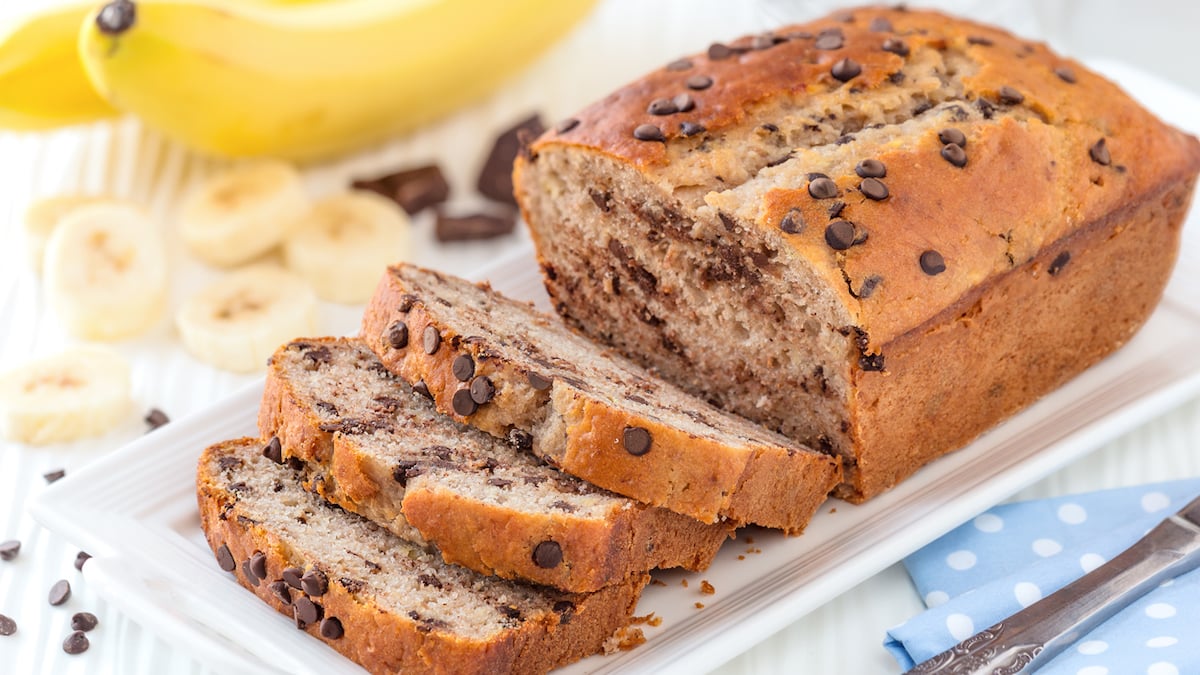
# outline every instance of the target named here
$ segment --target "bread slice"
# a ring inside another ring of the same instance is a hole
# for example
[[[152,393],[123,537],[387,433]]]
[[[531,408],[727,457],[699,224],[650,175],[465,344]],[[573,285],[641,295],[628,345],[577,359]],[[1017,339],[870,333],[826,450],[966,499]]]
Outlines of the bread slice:
[[[220,566],[275,609],[296,619],[297,625],[373,673],[541,673],[599,651],[605,639],[627,623],[649,575],[636,575],[592,594],[574,594],[487,577],[443,562],[435,555],[302,489],[294,471],[263,456],[261,440],[245,438],[214,445],[203,452],[197,470],[197,492],[203,530]]]
[[[727,524],[704,524],[692,518],[614,495],[544,464],[530,454],[438,413],[428,399],[418,395],[383,367],[377,356],[358,339],[298,339],[280,348],[270,360],[259,417],[261,436],[279,442],[278,461],[298,458],[312,467],[306,485],[332,502],[385,526],[404,538],[433,545],[445,560],[487,574],[517,578],[576,592],[593,591],[656,567],[684,567],[694,570],[706,568],[732,530]]]
[[[828,456],[805,449],[765,429],[686,394],[624,358],[604,351],[554,318],[467,281],[407,264],[389,268],[364,314],[361,336],[389,369],[430,395],[440,411],[501,438],[514,437],[528,443],[532,452],[565,471],[611,491],[708,522],[750,523],[799,533],[840,477],[840,464]]]

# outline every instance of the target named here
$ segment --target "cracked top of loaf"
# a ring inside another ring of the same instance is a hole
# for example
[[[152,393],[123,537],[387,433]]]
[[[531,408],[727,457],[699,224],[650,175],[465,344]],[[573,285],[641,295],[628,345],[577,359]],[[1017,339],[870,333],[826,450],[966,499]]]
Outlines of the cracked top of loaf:
[[[858,327],[867,352],[948,312],[963,313],[989,279],[1047,256],[1027,270],[1053,275],[1071,262],[1070,234],[1094,223],[1108,223],[1200,171],[1200,142],[1158,120],[1108,80],[1040,45],[998,29],[932,12],[878,7],[843,11],[820,20],[710,46],[706,53],[679,59],[618,90],[547,132],[530,147],[527,159],[558,150],[587,152],[635,171],[665,195],[667,226],[686,227],[691,235],[736,246],[737,263],[753,274],[800,264],[838,295],[833,312],[840,325]],[[718,243],[715,251],[724,258],[732,255]],[[1168,265],[1176,251],[1162,251]]]

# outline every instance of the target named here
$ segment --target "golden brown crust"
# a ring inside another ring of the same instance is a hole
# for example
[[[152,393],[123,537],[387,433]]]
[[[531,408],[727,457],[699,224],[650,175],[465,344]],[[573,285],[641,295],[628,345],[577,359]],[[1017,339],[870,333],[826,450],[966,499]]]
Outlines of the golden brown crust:
[[[377,606],[371,598],[353,594],[341,583],[330,583],[321,600],[325,615],[340,619],[345,634],[336,640],[321,636],[318,624],[309,624],[303,629],[372,673],[542,673],[601,651],[602,642],[629,619],[648,576],[642,575],[586,595],[571,596],[575,609],[568,623],[548,614],[528,619],[491,641],[466,639],[437,629],[425,630],[409,617],[397,616]],[[227,546],[238,566],[233,573],[236,581],[282,614],[291,616],[293,610],[271,591],[268,583],[250,584],[241,571],[241,563],[257,552],[265,553],[268,579],[279,580],[285,567],[307,567],[316,561],[302,559],[277,534],[247,519],[238,517],[236,497],[223,488],[204,468],[211,453],[228,454],[245,445],[261,446],[257,439],[240,439],[212,446],[201,456],[197,478],[197,495],[202,527],[214,555],[220,546]]]

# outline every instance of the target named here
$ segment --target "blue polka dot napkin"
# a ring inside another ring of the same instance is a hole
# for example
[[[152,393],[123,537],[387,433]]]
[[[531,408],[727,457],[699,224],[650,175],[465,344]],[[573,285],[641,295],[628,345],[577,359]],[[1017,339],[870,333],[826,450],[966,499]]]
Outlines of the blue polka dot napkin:
[[[884,644],[904,669],[926,660],[1073,581],[1129,547],[1155,525],[1200,494],[1200,478],[996,506],[905,559],[904,563],[928,609],[889,631]],[[1172,675],[1200,673],[1200,578],[1199,570],[1166,582],[1087,635],[1040,670],[1038,675]]]

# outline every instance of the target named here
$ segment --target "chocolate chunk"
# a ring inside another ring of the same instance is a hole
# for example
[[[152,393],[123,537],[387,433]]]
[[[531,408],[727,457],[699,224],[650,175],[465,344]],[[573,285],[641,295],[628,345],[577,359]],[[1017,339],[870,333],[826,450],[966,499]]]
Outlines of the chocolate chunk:
[[[991,39],[983,36],[978,36],[972,35],[967,37],[967,44],[985,46],[991,46],[994,44]]]
[[[903,72],[898,71],[888,75],[888,81],[892,83],[897,85],[902,84],[905,80],[905,76]]]
[[[71,622],[72,629],[77,631],[88,632],[95,628],[98,624],[98,620],[96,616],[89,612],[80,612],[73,615]]]
[[[261,454],[272,461],[277,464],[283,464],[283,459],[281,443],[277,436],[273,436],[267,444],[263,448]]]
[[[540,543],[534,548],[532,557],[533,561],[539,568],[550,569],[557,567],[563,561],[563,553],[560,545],[551,539]]]
[[[883,162],[875,159],[866,159],[859,162],[856,166],[855,171],[858,176],[862,178],[881,178],[886,177],[886,167]]]
[[[652,101],[647,108],[647,113],[653,115],[668,115],[673,114],[679,111],[673,100],[668,98],[660,98]]]
[[[220,569],[227,572],[233,572],[236,567],[236,563],[227,545],[223,544],[216,550],[216,558]]]
[[[431,355],[435,354],[438,350],[441,344],[441,336],[438,330],[435,326],[429,325],[424,328],[422,337],[423,343],[423,349],[426,354]]]
[[[406,315],[419,300],[416,295],[409,293],[404,293],[400,298],[397,307],[397,311]]]
[[[863,354],[859,359],[859,365],[862,370],[878,372],[884,370],[884,357],[880,354],[873,355]]]
[[[851,221],[843,220],[835,220],[828,225],[825,231],[825,242],[833,249],[839,251],[847,250],[856,243],[856,227]]]
[[[861,299],[866,299],[871,296],[882,281],[882,277],[878,275],[871,275],[864,280],[855,296]]]
[[[921,254],[919,260],[922,271],[928,275],[933,276],[937,275],[945,271],[946,267],[943,257],[940,253],[934,250],[927,250]]]
[[[576,128],[581,122],[576,118],[567,118],[558,123],[555,128],[556,133],[560,134],[564,134]]]
[[[302,590],[302,586],[301,581],[304,571],[297,567],[289,567],[284,569],[281,573],[282,580],[290,587],[298,590]]]
[[[953,143],[948,143],[941,149],[941,156],[947,161],[957,167],[964,167],[967,163],[967,156],[964,149],[960,145]]]
[[[249,570],[260,580],[265,580],[267,577],[267,567],[265,554],[260,551],[256,551],[251,557],[249,563]]]
[[[1054,69],[1054,73],[1063,81],[1072,84],[1076,83],[1077,81],[1076,75],[1072,69],[1066,66],[1060,66]]]
[[[532,436],[529,432],[519,429],[514,428],[509,430],[507,437],[508,442],[512,447],[523,450],[528,450],[532,449]]]
[[[706,131],[706,127],[702,125],[690,122],[683,122],[680,126],[680,133],[685,137],[690,137],[703,132]]]
[[[292,601],[291,588],[289,584],[283,580],[278,580],[271,583],[269,586],[270,591],[285,605],[291,605]]]
[[[451,188],[438,165],[426,165],[366,179],[357,179],[352,182],[353,189],[368,190],[394,201],[410,215],[447,200]]]
[[[438,241],[443,242],[465,241],[489,239],[509,234],[515,229],[516,220],[514,211],[503,214],[477,213],[454,217],[439,210],[435,223],[435,235]]]
[[[1024,96],[1019,91],[1008,85],[1004,85],[999,88],[998,93],[999,101],[1004,104],[1009,105],[1015,105],[1024,102]]]
[[[831,219],[835,219],[839,217],[846,205],[844,201],[839,200],[831,204],[827,210],[828,216]]]
[[[701,74],[697,74],[689,77],[685,83],[688,88],[694,90],[703,90],[707,89],[713,85],[713,79],[709,76]]]
[[[415,393],[429,400],[433,400],[433,396],[424,381],[418,381],[412,388]]]
[[[687,70],[692,68],[693,64],[691,60],[686,58],[681,58],[670,63],[665,66],[665,70],[675,72]]]
[[[0,560],[9,561],[13,560],[18,554],[22,545],[19,540],[8,540],[0,543]]]
[[[623,432],[623,444],[624,448],[630,455],[639,456],[644,455],[650,451],[652,444],[652,437],[650,433],[646,428],[639,427],[626,426]]]
[[[53,606],[57,606],[65,603],[71,594],[71,590],[69,582],[65,579],[61,579],[53,584],[49,592],[48,597],[49,604]]]
[[[567,600],[560,600],[555,603],[552,608],[554,612],[560,615],[559,625],[569,624],[576,610],[575,604]]]
[[[780,223],[780,229],[784,232],[790,234],[797,234],[803,231],[805,224],[801,210],[793,208],[787,212]]]
[[[870,199],[878,201],[885,199],[889,196],[889,191],[885,184],[876,178],[864,178],[859,187],[862,194]]]
[[[241,570],[244,578],[253,586],[257,587],[261,582],[261,578],[254,573],[251,567],[251,562],[249,558],[241,564]]]
[[[691,95],[685,92],[677,95],[672,99],[672,103],[675,107],[677,112],[683,113],[692,111],[695,107],[695,102]]]
[[[0,613],[0,636],[9,636],[14,634],[17,629],[17,624],[13,619]]]
[[[1064,251],[1055,257],[1048,269],[1048,273],[1052,276],[1058,275],[1071,259],[1071,255],[1068,251]]]
[[[889,38],[882,43],[882,49],[887,52],[895,54],[902,57],[907,57],[910,52],[909,48],[905,42],[896,38]]]
[[[844,44],[844,36],[840,29],[826,29],[819,33],[814,43],[814,47],[819,50],[836,50],[841,48]]]
[[[736,52],[733,48],[721,43],[714,43],[709,46],[707,52],[708,58],[712,60],[723,60],[733,56]]]
[[[831,69],[831,73],[834,78],[842,82],[846,82],[861,74],[862,70],[861,65],[847,57],[834,63]]]
[[[874,17],[869,24],[869,30],[872,32],[893,32],[894,30],[892,23],[886,17]]]
[[[519,621],[522,617],[521,611],[515,607],[508,605],[502,605],[497,608],[499,612],[507,618]]]
[[[344,634],[344,630],[341,621],[335,617],[327,617],[322,620],[320,624],[319,629],[321,636],[327,639],[334,640],[341,638]]]
[[[300,581],[302,589],[305,593],[312,597],[319,597],[325,594],[328,589],[328,580],[326,575],[319,570],[315,569],[309,571],[301,577]]]
[[[303,461],[298,457],[292,456],[287,459],[286,462],[289,468],[290,468],[294,471],[299,471],[303,469],[305,465]]]
[[[456,356],[452,363],[452,374],[461,382],[465,382],[471,379],[475,370],[475,363],[471,356],[466,354],[461,354]]]
[[[65,475],[65,469],[56,469],[43,474],[43,477],[47,484],[51,484],[64,477]]]
[[[473,400],[469,387],[455,391],[452,397],[452,408],[458,415],[466,417],[475,413],[478,408],[478,404]]]
[[[388,343],[393,349],[402,349],[407,346],[409,338],[407,325],[402,321],[397,321],[389,328],[387,337]]]
[[[70,655],[77,655],[87,651],[90,646],[90,642],[85,633],[79,630],[75,630],[63,641],[62,646],[64,652]],[[131,7],[133,3],[128,3]]]
[[[144,418],[144,420],[148,427],[148,431],[152,431],[166,424],[170,421],[167,415],[161,410],[157,408],[152,408]]]
[[[549,379],[531,371],[526,373],[527,380],[532,388],[539,391],[543,391],[547,390],[551,387],[552,381]]]
[[[953,144],[965,149],[967,142],[965,135],[961,130],[954,128],[947,128],[939,131],[938,135],[939,141],[945,144]]]
[[[1101,165],[1108,166],[1111,162],[1111,157],[1107,147],[1105,138],[1101,138],[1089,148],[1089,154],[1092,160]]]
[[[74,566],[78,571],[82,571],[84,565],[92,556],[86,552],[80,550],[75,557]],[[232,557],[229,558],[232,564]],[[230,569],[225,571],[231,571]]]
[[[300,627],[320,621],[323,615],[323,607],[319,604],[314,602],[307,597],[301,596],[293,604],[294,617]]]
[[[633,135],[636,139],[646,141],[664,141],[665,137],[661,129],[655,125],[646,123],[638,126],[634,129]]]
[[[492,381],[487,376],[478,376],[473,379],[469,388],[471,399],[477,404],[482,405],[491,401],[495,394],[496,389]]]
[[[810,181],[808,185],[808,193],[815,199],[830,199],[838,196],[839,192],[837,185],[832,179],[823,176]]]
[[[501,133],[495,142],[478,176],[477,189],[481,194],[493,200],[516,206],[516,200],[513,193],[512,173],[514,161],[521,149],[521,136],[535,137],[543,133],[544,129],[540,116],[534,114]]]

